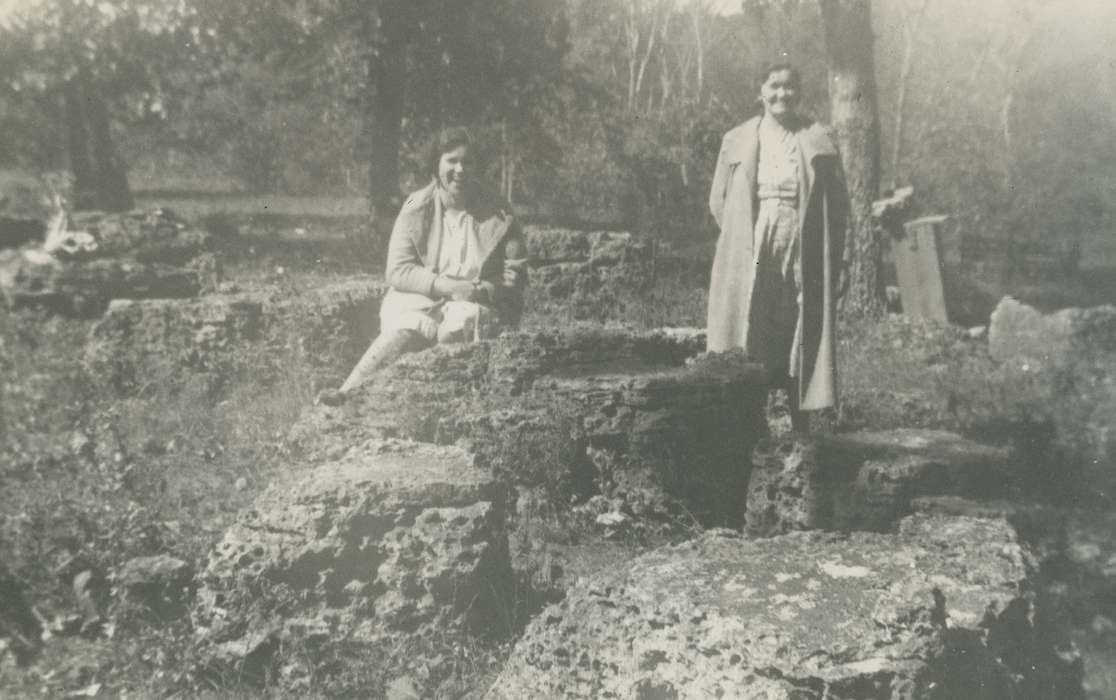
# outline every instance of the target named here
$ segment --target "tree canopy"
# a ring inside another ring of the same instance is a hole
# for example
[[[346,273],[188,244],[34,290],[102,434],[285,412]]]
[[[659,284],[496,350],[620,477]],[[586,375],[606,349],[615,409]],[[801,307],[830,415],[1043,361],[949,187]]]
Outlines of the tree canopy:
[[[824,8],[841,4],[836,0],[745,0],[737,4],[702,0],[243,0],[26,0],[11,8],[0,25],[0,125],[11,138],[0,140],[0,161],[54,170],[87,160],[92,169],[143,163],[165,151],[185,154],[249,189],[294,192],[349,191],[390,202],[422,177],[416,156],[419,146],[437,126],[459,122],[478,127],[488,153],[492,179],[516,205],[544,217],[629,225],[688,243],[707,245],[714,233],[703,204],[720,135],[754,111],[756,77],[763,63],[783,58],[800,66],[806,79],[806,104],[819,119],[831,118]],[[1113,81],[1116,10],[1100,0],[1031,0],[974,4],[958,0],[876,0],[871,4],[881,133],[879,181],[886,186],[914,184],[923,212],[952,214],[965,230],[1030,238],[1086,235],[1113,225]]]

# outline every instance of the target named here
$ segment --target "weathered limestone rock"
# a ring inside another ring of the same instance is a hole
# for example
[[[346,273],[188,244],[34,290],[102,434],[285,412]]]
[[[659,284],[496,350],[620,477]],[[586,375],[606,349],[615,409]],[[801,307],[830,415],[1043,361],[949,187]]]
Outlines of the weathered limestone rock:
[[[122,214],[93,212],[77,214],[70,224],[74,240],[82,239],[82,245],[69,248],[62,239],[49,241],[47,247],[12,251],[0,258],[0,290],[9,306],[42,306],[59,313],[99,317],[112,299],[191,298],[215,285],[221,271],[214,258],[198,263],[209,242],[209,233],[189,227],[163,209]]]
[[[981,498],[1008,497],[1010,488],[1009,451],[976,443],[944,431],[902,429],[891,431],[854,433],[835,436],[770,438],[755,448],[746,512],[747,529],[752,535],[767,536],[800,529],[885,530],[911,511],[912,498],[931,495],[961,495]]]
[[[1052,623],[1069,631],[1080,651],[1084,667],[1085,696],[1091,700],[1113,697],[1111,622],[1116,617],[1116,514],[1086,510],[1068,510],[1041,504],[1003,501],[979,502],[957,497],[920,497],[912,503],[918,512],[995,519],[1009,524],[1036,555],[1039,574],[1035,587]]]
[[[528,698],[688,698],[825,699],[1081,698],[1081,669],[1074,659],[1061,657],[1027,593],[1031,575],[1027,553],[1008,526],[995,520],[917,516],[904,521],[896,535],[857,533],[845,537],[815,533],[793,533],[774,538],[749,541],[723,531],[713,531],[689,543],[652,552],[620,570],[607,571],[570,590],[565,600],[544,610],[527,629],[487,696],[488,700]]]
[[[393,441],[373,441],[354,447],[341,457],[273,484],[223,537],[206,566],[197,619],[212,639],[226,643],[223,621],[240,596],[258,588],[261,583],[282,584],[297,594],[298,605],[285,616],[308,625],[324,625],[338,635],[372,641],[394,634],[418,634],[431,630],[467,629],[491,622],[511,581],[504,524],[507,490],[489,475],[474,467],[470,456],[458,448]]]
[[[662,261],[650,239],[624,232],[588,231],[528,226],[525,230],[530,270],[530,285],[527,291],[527,308],[536,312],[559,311],[575,318],[601,321],[611,318],[628,303],[650,290],[659,274],[669,274],[668,268],[677,268]],[[695,287],[705,286],[700,275],[693,280]]]
[[[9,307],[39,306],[68,315],[95,317],[103,313],[111,299],[177,299],[197,296],[205,284],[205,275],[201,270],[158,263],[143,263],[132,260],[104,258],[84,261],[63,261],[37,250],[5,255],[0,261],[0,289]]]
[[[1107,305],[1084,309],[1073,308],[1045,314],[1010,297],[1004,297],[990,316],[989,349],[992,356],[999,360],[1015,359],[1036,361],[1048,364],[1066,363],[1076,355],[1090,356],[1099,353],[1116,353],[1116,306]]]
[[[685,367],[635,375],[615,374],[541,381],[548,389],[581,405],[590,461],[596,469],[596,485],[603,495],[630,495],[637,504],[661,493],[673,497],[700,523],[739,525],[750,471],[748,456],[763,432],[766,378],[761,368],[739,356],[705,356]]]
[[[277,361],[283,353],[295,353],[338,373],[352,364],[376,333],[378,308],[384,291],[383,284],[368,278],[355,278],[334,283],[292,298],[282,296],[279,290],[211,295],[189,300],[113,301],[103,319],[93,328],[86,350],[86,362],[99,382],[123,393],[149,382],[181,382],[199,374],[218,384],[234,374],[239,364],[256,362],[256,369],[266,376],[267,361]]]
[[[312,453],[329,451],[339,440],[351,445],[370,438],[402,436],[425,441],[451,442],[463,435],[456,428],[483,423],[503,424],[517,419],[500,420],[498,413],[505,409],[519,413],[529,401],[540,380],[563,376],[649,372],[683,365],[686,358],[699,352],[704,345],[704,334],[698,330],[671,329],[638,333],[595,325],[550,332],[514,332],[476,343],[436,346],[420,352],[406,354],[376,375],[352,400],[337,408],[319,406],[307,411],[288,437],[292,446]],[[554,398],[554,393],[545,393],[542,398]],[[533,402],[546,409],[545,401]]]
[[[175,382],[191,374],[219,373],[236,348],[247,350],[263,338],[263,310],[260,301],[242,296],[218,296],[179,301],[159,300],[116,300],[111,303],[103,319],[92,328],[85,352],[86,365],[100,384],[121,393],[127,393],[147,383]]]
[[[341,445],[358,444],[365,439],[398,436],[444,443],[464,441],[519,485],[538,486],[540,479],[575,479],[589,472],[595,491],[638,501],[672,499],[705,523],[740,523],[752,445],[764,433],[763,404],[766,395],[763,371],[740,356],[707,357],[686,365],[685,358],[700,348],[701,334],[656,332],[637,334],[615,330],[586,328],[556,333],[513,333],[471,345],[443,346],[407,355],[382,372],[353,400],[338,408],[316,407],[306,413],[290,434],[290,445],[308,455],[329,455]]]
[[[184,613],[186,604],[192,591],[194,575],[193,568],[185,561],[164,554],[130,559],[114,573],[113,584],[118,594],[128,601],[138,603],[155,611],[165,619]]]
[[[89,232],[97,242],[97,254],[102,257],[127,258],[140,262],[182,265],[208,249],[211,235],[205,230],[193,228],[166,209],[152,209],[120,213],[94,211],[78,212],[71,217],[69,229]]]

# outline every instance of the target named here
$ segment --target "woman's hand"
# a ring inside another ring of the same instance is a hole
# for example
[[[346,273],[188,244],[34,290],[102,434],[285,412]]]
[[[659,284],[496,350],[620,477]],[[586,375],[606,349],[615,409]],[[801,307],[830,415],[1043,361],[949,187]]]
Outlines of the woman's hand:
[[[478,289],[474,282],[467,280],[454,279],[448,277],[440,276],[435,279],[434,290],[439,297],[446,298],[456,301],[476,301],[478,294]]]

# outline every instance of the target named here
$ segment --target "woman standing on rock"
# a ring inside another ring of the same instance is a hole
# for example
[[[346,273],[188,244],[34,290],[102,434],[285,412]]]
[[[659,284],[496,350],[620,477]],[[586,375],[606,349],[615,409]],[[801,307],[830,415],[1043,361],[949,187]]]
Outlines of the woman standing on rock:
[[[793,426],[804,429],[803,412],[837,405],[835,328],[836,298],[840,293],[847,199],[839,153],[828,129],[798,113],[801,84],[799,71],[789,64],[775,64],[765,69],[759,91],[763,112],[725,134],[712,182],[709,207],[721,230],[712,269],[707,321],[708,349],[717,352],[742,347],[750,359],[766,364],[772,382],[788,387]]]
[[[519,228],[506,203],[483,189],[477,179],[474,142],[469,132],[460,126],[441,130],[431,142],[426,161],[432,182],[407,198],[391,232],[385,276],[390,287],[380,309],[380,332],[339,389],[323,392],[319,399],[326,404],[338,403],[375,373],[403,353],[435,344],[468,341],[491,336],[500,325],[517,323],[522,307],[522,293],[526,280],[526,248]]]

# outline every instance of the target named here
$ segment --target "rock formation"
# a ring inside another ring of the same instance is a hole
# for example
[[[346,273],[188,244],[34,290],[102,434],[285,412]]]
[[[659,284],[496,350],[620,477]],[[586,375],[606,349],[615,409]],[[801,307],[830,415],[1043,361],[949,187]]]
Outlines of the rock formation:
[[[724,531],[712,531],[694,541],[646,554],[622,570],[605,572],[568,592],[567,599],[541,612],[520,639],[506,667],[486,697],[490,700],[529,698],[693,698],[718,697],[778,699],[1065,698],[1081,697],[1080,663],[1057,647],[1028,591],[1033,573],[1027,554],[1010,527],[993,520],[915,516],[904,521],[896,534],[857,533],[846,536],[800,533],[750,541]]]
[[[1008,450],[982,445],[944,431],[901,429],[881,432],[865,432],[812,437],[793,436],[767,439],[755,448],[746,514],[748,533],[759,537],[797,530],[820,529],[885,531],[910,512],[912,500],[919,496],[954,495],[978,498],[1008,495],[1012,486]]]
[[[396,441],[371,441],[351,447],[344,455],[300,473],[296,471],[271,486],[224,536],[204,570],[195,621],[218,655],[244,657],[259,646],[248,641],[271,635],[268,622],[244,627],[239,616],[260,590],[279,585],[292,592],[294,602],[273,625],[327,630],[333,637],[371,643],[389,641],[394,636],[493,628],[508,600],[511,578],[505,527],[508,490],[490,475],[474,466],[472,458],[460,449]]]
[[[102,314],[111,299],[190,298],[214,287],[220,274],[215,259],[205,252],[209,241],[208,233],[190,227],[166,210],[152,210],[121,214],[89,213],[76,216],[72,224],[87,240],[72,251],[64,245],[53,245],[50,250],[35,248],[6,251],[0,258],[0,291],[10,307],[37,306],[68,315],[95,317]]]
[[[340,408],[315,407],[292,430],[291,446],[309,455],[322,455],[366,439],[396,436],[441,443],[465,441],[513,483],[531,487],[562,473],[592,481],[589,491],[646,501],[681,504],[705,524],[741,523],[751,448],[764,433],[765,378],[761,369],[738,356],[700,358],[687,364],[684,359],[696,352],[702,341],[700,334],[657,332],[634,334],[619,330],[584,329],[561,332],[512,333],[471,345],[441,346],[405,356],[373,380],[365,391]],[[529,448],[555,429],[569,429],[573,434],[555,438],[549,449],[531,459]]]
[[[994,359],[1001,360],[1012,359],[1054,365],[1063,365],[1071,362],[1083,355],[1116,354],[1116,307],[1110,305],[1083,309],[1071,308],[1045,314],[1010,297],[1004,297],[990,316],[989,350]]]
[[[295,352],[335,374],[353,363],[377,331],[377,313],[385,287],[372,278],[354,278],[324,286],[295,297],[285,296],[277,289],[210,295],[188,300],[115,300],[93,330],[86,351],[86,361],[99,384],[126,393],[136,386],[155,381],[184,381],[193,375],[218,386],[237,370],[237,363],[279,358],[283,352]]]

